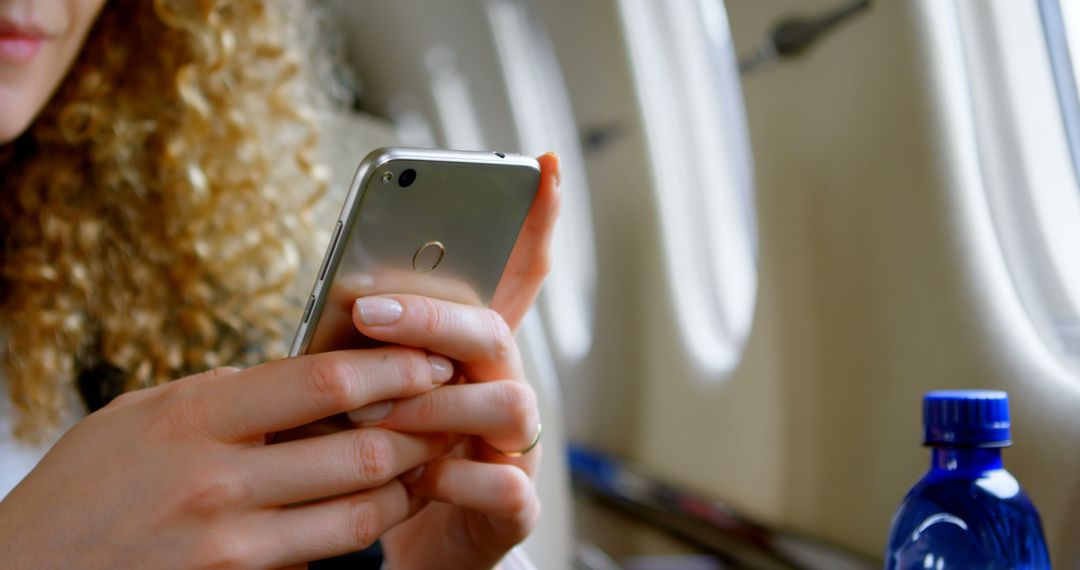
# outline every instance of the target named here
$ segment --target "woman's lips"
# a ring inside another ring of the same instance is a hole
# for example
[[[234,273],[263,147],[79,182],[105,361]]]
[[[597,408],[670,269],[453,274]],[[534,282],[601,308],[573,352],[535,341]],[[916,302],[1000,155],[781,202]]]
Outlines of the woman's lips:
[[[41,38],[28,38],[20,37],[0,36],[0,61],[16,64],[24,64],[29,62],[39,52],[44,40]]]
[[[30,26],[20,26],[0,19],[0,62],[15,64],[24,64],[29,62],[40,50],[46,38],[45,34]]]

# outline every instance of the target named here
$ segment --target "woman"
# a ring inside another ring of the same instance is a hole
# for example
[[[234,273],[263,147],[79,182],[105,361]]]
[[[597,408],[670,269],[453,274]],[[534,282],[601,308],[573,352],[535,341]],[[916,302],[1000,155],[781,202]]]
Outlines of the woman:
[[[556,159],[542,156],[542,184],[490,311],[406,294],[358,298],[353,319],[362,334],[389,343],[383,348],[279,359],[296,314],[293,283],[306,281],[298,260],[310,231],[309,211],[322,195],[323,177],[314,160],[315,130],[303,111],[313,95],[300,52],[296,5],[255,0],[0,0],[0,323],[11,431],[21,445],[45,445],[86,407],[104,407],[74,424],[0,503],[0,567],[287,567],[358,550],[379,539],[391,568],[491,568],[533,528],[540,509],[531,478],[540,456],[533,448],[539,437],[535,398],[524,378],[512,332],[537,294],[548,265],[549,238],[558,207]],[[346,412],[358,429],[264,446],[268,435]],[[0,455],[0,469],[20,479],[27,468],[11,454]],[[444,386],[458,372],[469,382]]]

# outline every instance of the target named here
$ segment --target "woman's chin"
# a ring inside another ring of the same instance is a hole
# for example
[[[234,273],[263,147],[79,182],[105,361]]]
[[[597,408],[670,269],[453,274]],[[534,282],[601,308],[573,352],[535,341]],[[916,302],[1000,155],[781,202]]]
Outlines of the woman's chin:
[[[31,109],[27,112],[23,112],[18,101],[10,101],[9,98],[4,96],[3,89],[4,88],[0,87],[0,144],[5,144],[12,141],[24,132],[29,126],[38,109]]]
[[[8,143],[12,141],[24,132],[28,126],[30,120],[22,121],[16,120],[10,117],[0,115],[0,145]]]

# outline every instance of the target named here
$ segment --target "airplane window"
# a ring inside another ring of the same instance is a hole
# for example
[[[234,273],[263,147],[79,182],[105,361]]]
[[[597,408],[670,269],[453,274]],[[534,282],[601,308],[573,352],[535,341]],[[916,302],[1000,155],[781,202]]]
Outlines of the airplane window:
[[[1080,90],[1080,74],[1077,67],[1080,63],[1080,5],[1073,1],[1039,0],[1047,39],[1047,44],[1070,154],[1073,172],[1080,181]],[[1049,197],[1050,212],[1058,213],[1047,217],[1058,258],[1062,299],[1052,305],[1051,325],[1057,334],[1061,349],[1076,362],[1080,363],[1080,264],[1075,253],[1080,241],[1080,197],[1077,184],[1051,193],[1069,192],[1065,195]]]
[[[956,2],[957,22],[962,40],[982,176],[999,241],[1016,289],[1029,316],[1047,345],[1063,360],[1080,367],[1080,264],[1076,255],[1080,237],[1080,102],[1077,96],[1077,75],[1073,62],[1080,62],[1080,7],[1075,2],[1052,0],[981,2]]]
[[[1067,2],[1040,0],[1043,17],[1048,20],[1046,24],[1052,60],[1061,58],[1061,63],[1080,63],[1080,5],[1074,2]],[[1060,70],[1064,74],[1058,79],[1071,81],[1071,103],[1075,106],[1076,89],[1078,77],[1071,68]]]
[[[725,370],[735,366],[751,326],[756,293],[756,232],[753,201],[753,174],[737,66],[724,7],[720,0],[681,0],[660,3],[649,0],[622,0],[619,4],[628,42],[628,48],[645,130],[661,225],[668,276],[687,344],[709,368]]]

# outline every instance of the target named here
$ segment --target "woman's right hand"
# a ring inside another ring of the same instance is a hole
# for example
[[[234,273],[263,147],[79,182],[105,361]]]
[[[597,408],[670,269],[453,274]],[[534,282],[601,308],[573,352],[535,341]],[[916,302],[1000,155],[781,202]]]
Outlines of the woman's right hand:
[[[405,398],[426,392],[452,378],[453,366],[447,359],[410,348],[388,347],[357,351],[345,351],[286,359],[245,370],[219,369],[151,389],[126,394],[72,428],[0,505],[0,561],[4,568],[280,567],[363,549],[417,508],[396,477],[445,454],[456,442],[443,435],[408,435],[377,428],[353,429],[319,437],[264,446],[264,436],[377,402]],[[308,504],[297,504],[326,497],[336,498]]]

